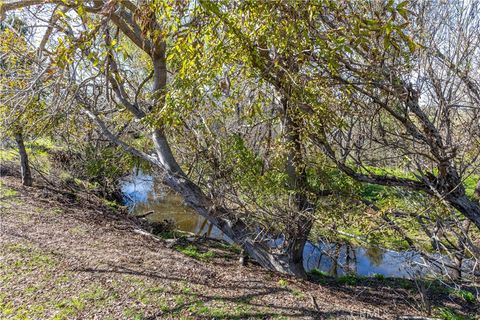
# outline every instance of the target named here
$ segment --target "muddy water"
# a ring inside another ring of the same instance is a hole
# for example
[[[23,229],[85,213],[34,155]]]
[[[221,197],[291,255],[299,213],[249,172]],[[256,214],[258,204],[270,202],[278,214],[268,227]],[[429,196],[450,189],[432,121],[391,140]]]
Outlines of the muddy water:
[[[376,274],[381,274],[388,277],[396,277],[411,278],[425,275],[431,271],[431,266],[425,266],[423,261],[419,254],[410,251],[398,252],[383,249],[376,247],[354,247],[342,244],[318,242],[318,243],[309,242],[305,247],[304,254],[304,265],[307,270],[318,269],[331,275],[342,275],[348,273],[355,273],[362,276],[370,276]],[[197,234],[230,241],[222,232],[206,220],[184,205],[180,196],[170,193],[167,188],[156,182],[152,176],[139,172],[123,180],[121,184],[125,204],[129,206],[132,214],[138,215],[153,211],[147,218],[153,221],[162,221],[169,218],[174,221],[178,229]]]
[[[212,225],[205,219],[183,204],[182,198],[178,195],[173,193],[159,183],[156,184],[153,177],[140,172],[135,175],[129,177],[120,183],[124,199],[124,203],[130,208],[132,214],[141,215],[153,211],[153,214],[148,215],[148,220],[160,222],[166,220],[173,220],[177,228],[180,230],[201,235],[205,234],[210,237],[228,240],[219,229]]]

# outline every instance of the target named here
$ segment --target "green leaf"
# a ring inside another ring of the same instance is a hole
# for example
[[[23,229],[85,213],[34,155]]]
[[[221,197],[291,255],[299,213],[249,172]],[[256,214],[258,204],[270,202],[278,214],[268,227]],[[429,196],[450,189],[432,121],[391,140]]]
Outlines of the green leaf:
[[[410,52],[414,52],[417,46],[415,42],[414,42],[412,38],[405,34],[403,31],[399,30],[397,31],[399,35],[402,39],[407,45],[409,48]]]
[[[378,25],[379,23],[379,21],[374,19],[365,19],[364,22],[368,25]]]
[[[405,0],[407,1],[404,1],[398,4],[396,8],[397,10],[401,10],[405,8],[407,5],[408,3],[409,5],[409,0]]]
[[[387,50],[389,49],[391,45],[390,38],[388,37],[384,37],[383,46],[384,44],[384,49]]]

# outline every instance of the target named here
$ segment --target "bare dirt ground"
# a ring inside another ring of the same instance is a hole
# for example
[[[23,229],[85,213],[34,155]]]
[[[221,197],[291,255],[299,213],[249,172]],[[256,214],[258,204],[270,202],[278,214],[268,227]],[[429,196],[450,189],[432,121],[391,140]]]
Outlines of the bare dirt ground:
[[[7,319],[275,319],[394,319],[407,315],[421,315],[419,298],[412,290],[370,282],[354,286],[325,283],[321,284],[268,272],[254,265],[240,267],[235,253],[221,245],[205,253],[193,251],[193,257],[167,247],[166,241],[136,231],[137,227],[123,215],[114,212],[88,196],[69,196],[38,186],[30,188],[22,187],[16,177],[0,177],[0,319]],[[461,308],[449,299],[435,302],[453,308]]]

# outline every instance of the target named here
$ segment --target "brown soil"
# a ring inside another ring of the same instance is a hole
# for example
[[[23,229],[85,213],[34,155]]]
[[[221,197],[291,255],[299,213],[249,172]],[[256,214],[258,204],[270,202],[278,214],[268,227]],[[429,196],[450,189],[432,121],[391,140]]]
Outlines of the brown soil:
[[[167,246],[167,241],[139,232],[138,227],[123,214],[116,213],[101,204],[100,200],[92,196],[80,195],[74,197],[40,187],[23,188],[15,177],[0,177],[0,318],[33,319],[206,319],[247,319],[251,318],[270,319],[394,319],[406,315],[419,315],[420,298],[413,291],[371,282],[353,286],[326,283],[322,284],[297,279],[266,271],[254,265],[242,267],[238,264],[236,255],[222,246],[210,249],[215,255],[201,255],[195,259]],[[454,303],[447,301],[449,308],[459,308]]]

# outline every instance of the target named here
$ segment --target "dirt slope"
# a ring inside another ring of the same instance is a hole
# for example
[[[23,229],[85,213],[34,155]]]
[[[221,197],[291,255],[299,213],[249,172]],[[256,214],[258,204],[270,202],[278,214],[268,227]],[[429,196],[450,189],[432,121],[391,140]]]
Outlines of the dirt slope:
[[[127,219],[113,213],[87,197],[74,198],[39,187],[23,188],[15,177],[0,177],[0,318],[33,319],[227,319],[235,318],[286,319],[395,319],[399,316],[417,314],[415,299],[406,290],[388,288],[380,285],[368,286],[325,285],[294,279],[265,271],[253,265],[242,267],[238,265],[235,255],[230,252],[217,250],[214,255],[204,255],[202,260],[194,259],[166,246],[166,242],[135,231],[135,226]]]

